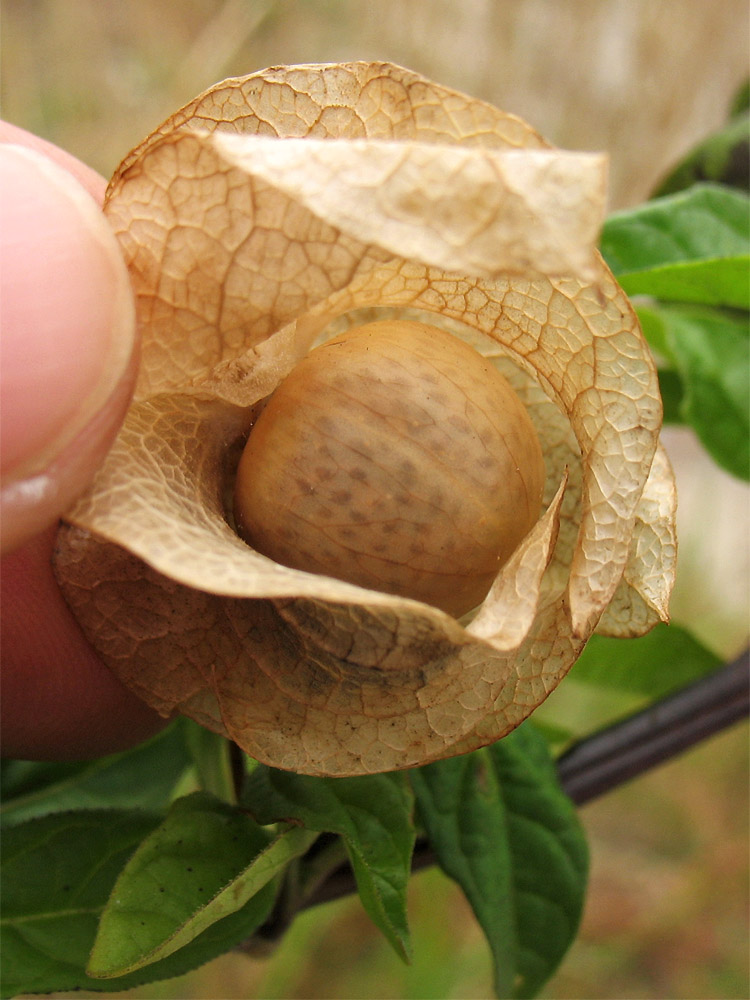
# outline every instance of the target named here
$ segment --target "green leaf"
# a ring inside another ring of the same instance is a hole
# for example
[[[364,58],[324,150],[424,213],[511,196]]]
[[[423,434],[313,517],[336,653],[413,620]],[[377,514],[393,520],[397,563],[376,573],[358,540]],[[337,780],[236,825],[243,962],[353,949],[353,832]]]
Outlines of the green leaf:
[[[718,464],[734,475],[744,479],[750,478],[750,334],[747,317],[731,311],[685,306],[659,306],[638,309],[645,336],[673,363],[681,383],[683,394],[679,409],[682,419],[692,426],[704,446]]]
[[[593,635],[568,677],[573,680],[655,699],[692,682],[720,667],[723,661],[680,626],[660,624],[644,636],[631,639],[619,639]]]
[[[513,881],[513,862],[508,834],[508,818],[497,775],[488,751],[480,751],[442,761],[413,770],[410,775],[418,804],[420,817],[442,869],[461,885],[488,940],[493,956],[495,972],[494,987],[498,997],[513,997],[520,949]]]
[[[351,778],[315,778],[260,766],[249,777],[245,802],[247,807],[261,824],[283,820],[302,823],[309,830],[339,834],[345,843],[364,908],[400,956],[407,961],[411,953],[406,908],[406,894],[415,835],[412,817],[413,800],[410,788],[403,774],[390,773]]]
[[[561,790],[545,739],[528,723],[488,749],[431,764],[410,772],[420,817],[443,870],[461,885],[489,942],[495,965],[495,989],[498,997],[533,997],[558,965],[575,936],[583,908],[588,867],[588,855],[585,838],[572,803]]]
[[[83,811],[72,813],[59,813],[15,826],[4,831],[0,855],[2,859],[2,920],[0,924],[3,994],[7,996],[22,992],[42,992],[91,985],[83,971],[100,913],[118,873],[140,840],[156,826],[159,817],[129,811]]]
[[[721,130],[713,134],[696,146],[661,182],[654,193],[654,197],[661,197],[686,189],[697,183],[706,181],[723,184],[741,190],[748,190],[750,178],[750,115],[746,112],[737,115]]]
[[[259,917],[255,900],[206,928],[193,942],[160,961],[104,984],[102,980],[87,976],[85,969],[96,935],[99,918],[122,868],[141,840],[156,827],[161,817],[132,812],[110,810],[55,814],[15,826],[4,833],[2,844],[3,913],[0,928],[3,997],[20,993],[80,989],[122,989],[181,975],[227,952],[255,930]]]
[[[71,763],[42,763],[26,761],[5,761],[2,772],[2,805],[0,809],[0,819],[4,826],[48,813],[75,809],[124,808],[151,810],[165,809],[176,784],[190,763],[179,726],[173,725],[145,743],[129,751],[90,761]]]
[[[748,251],[750,200],[747,195],[717,185],[696,185],[687,191],[655,200],[633,209],[611,215],[603,227],[601,246],[605,259],[625,291],[630,295],[643,294],[665,300],[727,306],[747,309],[750,304],[750,255]]]
[[[300,831],[287,831],[275,837],[252,821],[245,813],[201,791],[177,800],[162,824],[143,842],[120,874],[102,916],[87,970],[92,977],[118,977],[166,957],[188,944],[211,925],[243,908],[246,936],[264,922],[275,897],[274,877],[288,860],[308,847],[312,838],[300,836]]]
[[[732,99],[729,115],[733,118],[742,114],[750,109],[750,78],[748,78],[737,90]]]
[[[663,424],[684,424],[683,410],[684,400],[684,387],[680,376],[674,370],[661,368],[657,371],[663,407]]]

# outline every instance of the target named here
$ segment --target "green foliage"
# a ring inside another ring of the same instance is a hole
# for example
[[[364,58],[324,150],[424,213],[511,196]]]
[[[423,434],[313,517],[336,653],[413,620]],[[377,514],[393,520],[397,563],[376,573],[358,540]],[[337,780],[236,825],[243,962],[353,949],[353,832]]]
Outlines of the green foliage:
[[[738,89],[732,101],[726,126],[702,141],[661,181],[654,193],[656,198],[682,190],[704,181],[712,182],[747,191],[750,187],[750,79]]]
[[[307,829],[338,834],[342,837],[348,853],[363,905],[371,918],[402,958],[409,959],[410,946],[406,907],[406,892],[415,837],[412,793],[404,775],[392,773],[353,778],[312,778],[262,766],[255,769],[250,778],[245,797],[247,806],[259,821],[266,823],[282,820],[302,822]]]
[[[679,396],[671,398],[673,417],[690,425],[714,460],[733,475],[746,480],[750,478],[750,345],[747,316],[737,311],[687,305],[656,305],[637,309],[645,334],[671,366],[668,370],[679,389]]]
[[[701,143],[660,183],[655,192],[655,196],[659,197],[680,191],[700,182],[714,182],[741,189],[748,190],[750,178],[750,113],[746,109],[737,111],[727,126]]]
[[[634,210],[613,215],[605,225],[602,237],[602,251],[626,292],[649,298],[635,301],[643,331],[660,360],[659,374],[667,421],[688,423],[716,463],[742,480],[750,478],[750,324],[747,312],[750,298],[750,197],[719,185],[696,185],[688,190],[652,201]]]
[[[690,302],[747,309],[750,297],[749,272],[748,222],[750,218],[750,200],[747,195],[721,186],[704,184],[673,195],[655,200],[637,208],[610,216],[603,229],[601,245],[604,256],[625,291],[630,295],[647,295],[671,302]]]
[[[288,922],[325,877],[349,857],[365,909],[401,957],[410,957],[406,896],[415,836],[426,837],[443,869],[462,886],[487,937],[494,958],[498,996],[531,997],[549,977],[573,939],[582,908],[586,879],[586,846],[573,806],[560,789],[546,738],[528,724],[490,748],[410,772],[354,778],[315,779],[253,764],[241,799],[244,808],[202,791],[177,797],[168,809],[164,800],[176,783],[176,766],[165,782],[156,746],[183,763],[181,786],[196,772],[182,722],[146,746],[101,762],[101,772],[160,790],[161,814],[133,809],[56,810],[21,822],[20,816],[31,802],[65,806],[77,781],[60,791],[60,772],[44,764],[9,767],[6,808],[11,819],[3,841],[3,994],[77,988],[119,989],[184,973],[247,940],[281,907]],[[595,637],[573,673],[581,682],[654,696],[715,668],[718,660],[682,629],[658,627],[646,638],[625,642]],[[212,785],[223,770],[226,748],[220,741],[199,739],[204,779]],[[88,772],[83,764],[67,778]],[[124,794],[115,780],[115,796]]]
[[[571,671],[571,679],[600,687],[623,691],[650,699],[656,699],[697,680],[721,666],[721,659],[696,640],[688,631],[677,625],[659,624],[644,636],[626,641],[594,635]]]
[[[750,77],[738,88],[732,100],[729,113],[730,120],[750,111]]]
[[[2,996],[12,996],[19,992],[40,992],[91,985],[84,971],[100,915],[117,876],[127,858],[139,841],[157,825],[159,818],[134,810],[94,810],[55,814],[17,825],[4,832],[0,848],[3,870],[3,912],[0,926],[3,964]]]
[[[750,199],[746,193],[750,184],[750,117],[747,85],[738,91],[727,126],[698,145],[657,188],[655,199],[637,208],[612,215],[604,226],[601,243],[605,258],[628,295],[649,297],[636,305],[645,335],[661,361],[659,373],[666,422],[689,424],[716,463],[739,478],[750,479]]]
[[[498,997],[533,997],[554,971],[574,939],[583,908],[588,867],[587,845],[573,805],[559,786],[546,740],[528,723],[503,740],[482,751],[432,764],[410,772],[421,819],[443,870],[461,885],[488,939],[495,964],[495,989]]]
[[[100,921],[87,972],[96,978],[120,976],[165,957],[195,939],[205,928],[242,909],[242,932],[247,935],[263,922],[273,904],[274,892],[270,881],[290,856],[282,837],[272,842],[271,835],[243,813],[201,791],[177,800],[159,827],[146,837],[120,874]],[[296,846],[302,851],[310,843],[304,841]],[[276,854],[269,864],[269,854]]]
[[[90,761],[70,763],[41,763],[26,761],[4,761],[0,775],[2,802],[0,806],[0,822],[5,826],[54,812],[76,809],[124,808],[150,810],[162,810],[169,801],[174,788],[190,762],[184,739],[184,726],[177,724],[170,727],[152,739],[131,751]],[[148,775],[150,780],[142,781],[142,775]]]
[[[47,992],[66,989],[120,989],[181,975],[226,952],[248,936],[267,913],[260,910],[274,901],[272,892],[250,902],[221,920],[220,916],[187,945],[148,966],[107,981],[87,975],[86,970],[103,913],[112,905],[112,893],[118,877],[124,877],[129,858],[140,845],[148,845],[160,818],[133,810],[83,810],[69,813],[58,813],[15,826],[4,833],[2,844],[3,888],[3,914],[0,923],[3,971],[1,996],[10,997],[22,992]],[[147,930],[154,925],[147,905],[141,917]],[[159,891],[152,883],[151,892]]]

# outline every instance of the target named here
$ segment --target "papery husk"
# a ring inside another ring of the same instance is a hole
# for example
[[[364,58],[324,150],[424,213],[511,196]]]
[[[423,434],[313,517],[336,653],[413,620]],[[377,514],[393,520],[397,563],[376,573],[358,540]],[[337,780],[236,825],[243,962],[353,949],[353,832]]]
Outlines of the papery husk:
[[[489,743],[516,727],[564,677],[596,625],[619,635],[640,634],[665,619],[674,572],[674,482],[657,442],[661,413],[656,373],[632,309],[594,248],[604,207],[604,159],[554,150],[521,120],[386,63],[276,68],[218,85],[174,115],[127,157],[110,183],[105,211],[120,241],[132,277],[143,344],[141,375],[125,426],[90,491],[69,514],[59,540],[55,567],[66,597],[101,656],[129,687],[166,716],[176,710],[233,739],[249,754],[274,766],[323,775],[359,774],[410,767]],[[546,466],[545,513],[505,566],[473,620],[462,624],[428,605],[278,565],[246,545],[233,531],[227,501],[233,462],[260,403],[316,341],[361,316],[415,315],[448,328],[495,362],[517,388],[540,434]]]

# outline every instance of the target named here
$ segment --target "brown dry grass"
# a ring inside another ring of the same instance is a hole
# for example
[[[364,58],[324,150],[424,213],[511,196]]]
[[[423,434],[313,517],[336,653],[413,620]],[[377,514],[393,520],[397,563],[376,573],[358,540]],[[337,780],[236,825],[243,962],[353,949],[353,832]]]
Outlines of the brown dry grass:
[[[358,59],[390,59],[524,116],[558,145],[611,152],[612,156],[612,205],[617,206],[642,200],[654,180],[681,151],[721,122],[731,95],[748,71],[748,5],[745,0],[504,0],[377,0],[185,0],[171,5],[140,0],[4,0],[3,116],[65,146],[108,176],[126,151],[168,114],[216,80],[273,64]]]

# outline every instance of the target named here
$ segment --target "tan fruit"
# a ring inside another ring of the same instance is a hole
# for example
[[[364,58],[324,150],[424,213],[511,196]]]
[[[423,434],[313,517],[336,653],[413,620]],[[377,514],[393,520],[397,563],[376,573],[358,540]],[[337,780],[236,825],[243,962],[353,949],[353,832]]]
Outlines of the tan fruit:
[[[438,328],[411,321],[382,321],[359,327],[322,345],[307,355],[273,393],[251,432],[238,469],[235,491],[235,515],[239,531],[252,547],[282,564],[426,602],[458,617],[481,602],[502,565],[539,518],[545,470],[540,444],[529,416],[510,385],[487,359],[463,342]]]

